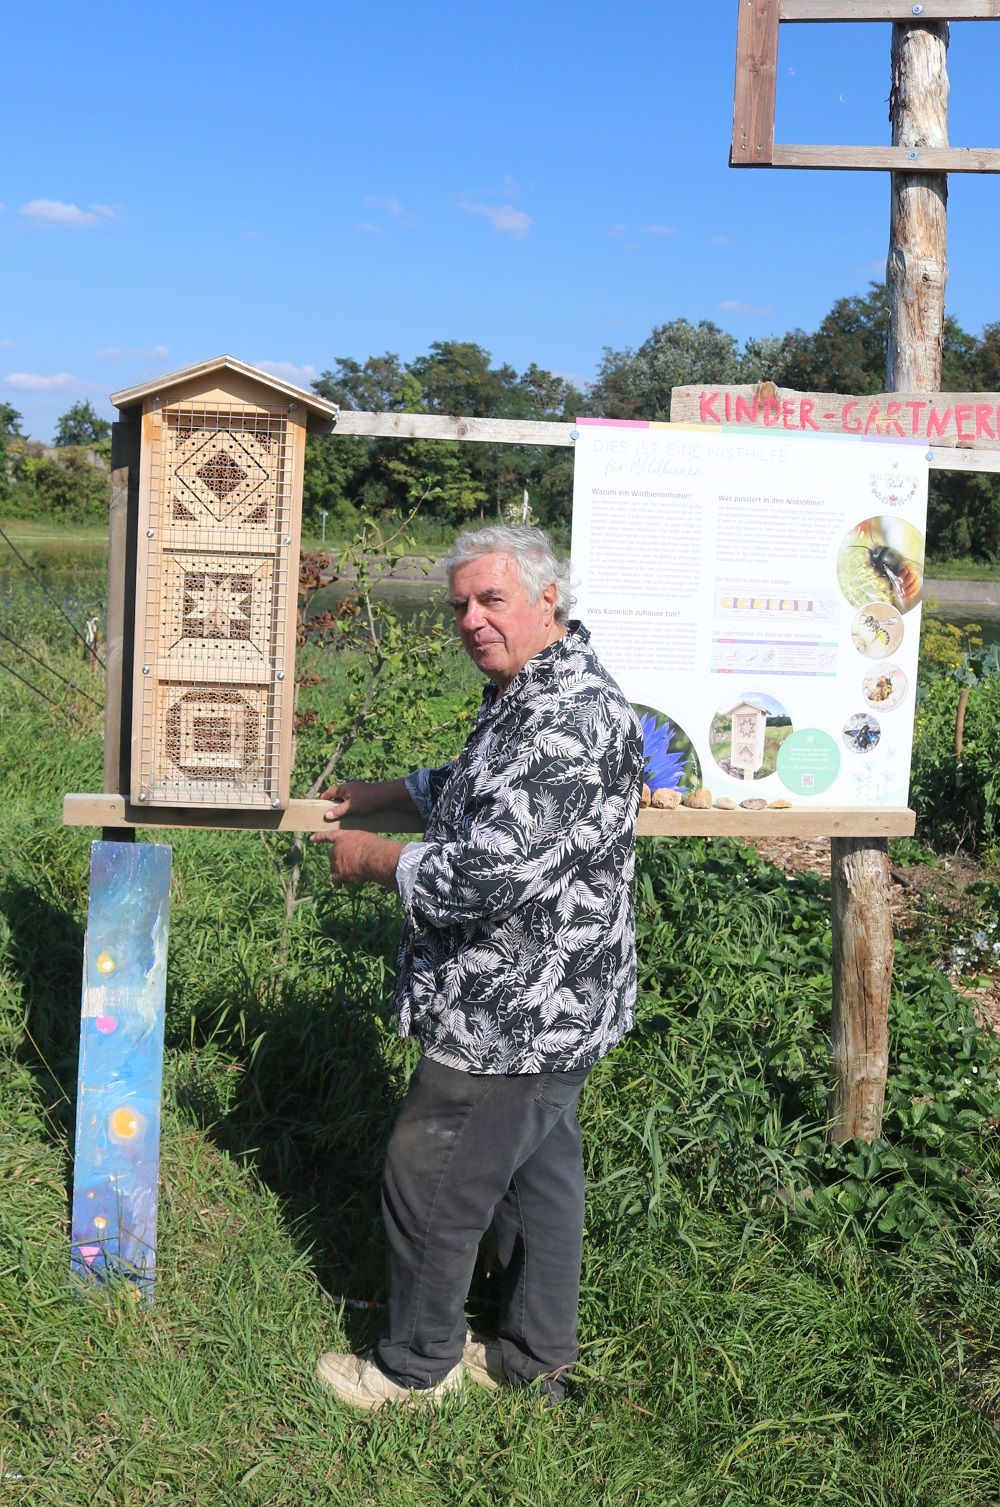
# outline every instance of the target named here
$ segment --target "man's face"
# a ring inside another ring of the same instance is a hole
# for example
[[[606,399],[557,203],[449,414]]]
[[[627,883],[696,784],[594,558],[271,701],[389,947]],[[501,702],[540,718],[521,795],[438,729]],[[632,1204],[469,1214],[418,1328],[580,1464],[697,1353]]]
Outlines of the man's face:
[[[524,666],[544,648],[562,636],[562,626],[555,621],[556,583],[549,583],[538,601],[532,603],[521,581],[519,569],[511,556],[496,552],[463,564],[454,571],[451,582],[450,600],[463,646],[477,667],[497,685],[501,693]]]

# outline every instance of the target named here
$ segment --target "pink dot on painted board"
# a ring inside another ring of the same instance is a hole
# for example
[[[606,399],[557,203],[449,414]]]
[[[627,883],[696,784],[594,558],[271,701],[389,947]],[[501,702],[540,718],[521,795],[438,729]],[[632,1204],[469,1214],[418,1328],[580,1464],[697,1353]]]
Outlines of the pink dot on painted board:
[[[107,1015],[96,1016],[95,1022],[96,1028],[103,1033],[112,1033],[116,1028],[117,1022],[114,1017]]]

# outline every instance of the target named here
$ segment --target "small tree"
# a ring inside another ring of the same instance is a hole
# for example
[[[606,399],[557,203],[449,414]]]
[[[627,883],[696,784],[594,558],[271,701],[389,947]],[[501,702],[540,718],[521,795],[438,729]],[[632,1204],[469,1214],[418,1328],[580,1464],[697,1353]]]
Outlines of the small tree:
[[[22,438],[21,427],[22,415],[9,404],[0,401],[0,499],[9,495],[11,480],[7,457],[7,448],[10,438]]]
[[[102,446],[111,436],[111,423],[99,417],[89,400],[81,400],[74,404],[58,420],[54,440],[55,446],[84,446],[93,447]]]

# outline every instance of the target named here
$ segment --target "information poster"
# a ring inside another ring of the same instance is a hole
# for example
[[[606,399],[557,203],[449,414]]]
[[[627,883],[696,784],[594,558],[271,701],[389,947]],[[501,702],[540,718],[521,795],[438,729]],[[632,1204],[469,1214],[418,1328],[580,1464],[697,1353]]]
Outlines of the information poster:
[[[640,715],[645,739],[646,781],[652,790],[706,787],[723,800],[853,807],[902,807],[907,803],[923,581],[928,468],[926,444],[831,435],[794,435],[665,424],[581,419],[576,443],[572,557],[576,615],[589,627],[596,650]]]

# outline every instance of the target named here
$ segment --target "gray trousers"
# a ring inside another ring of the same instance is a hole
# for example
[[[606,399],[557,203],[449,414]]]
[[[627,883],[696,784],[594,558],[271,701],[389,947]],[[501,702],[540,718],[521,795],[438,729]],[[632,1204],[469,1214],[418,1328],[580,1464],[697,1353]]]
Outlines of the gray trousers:
[[[575,1106],[588,1070],[508,1076],[472,1074],[451,1069],[424,1057],[416,1070],[388,1146],[382,1190],[388,1281],[388,1321],[374,1358],[393,1379],[413,1388],[438,1383],[460,1361],[466,1333],[464,1308],[480,1239],[493,1223],[502,1277],[498,1334],[505,1374],[515,1386],[546,1377],[544,1388],[558,1396],[565,1388],[565,1370],[576,1358],[584,1198],[581,1141]]]

